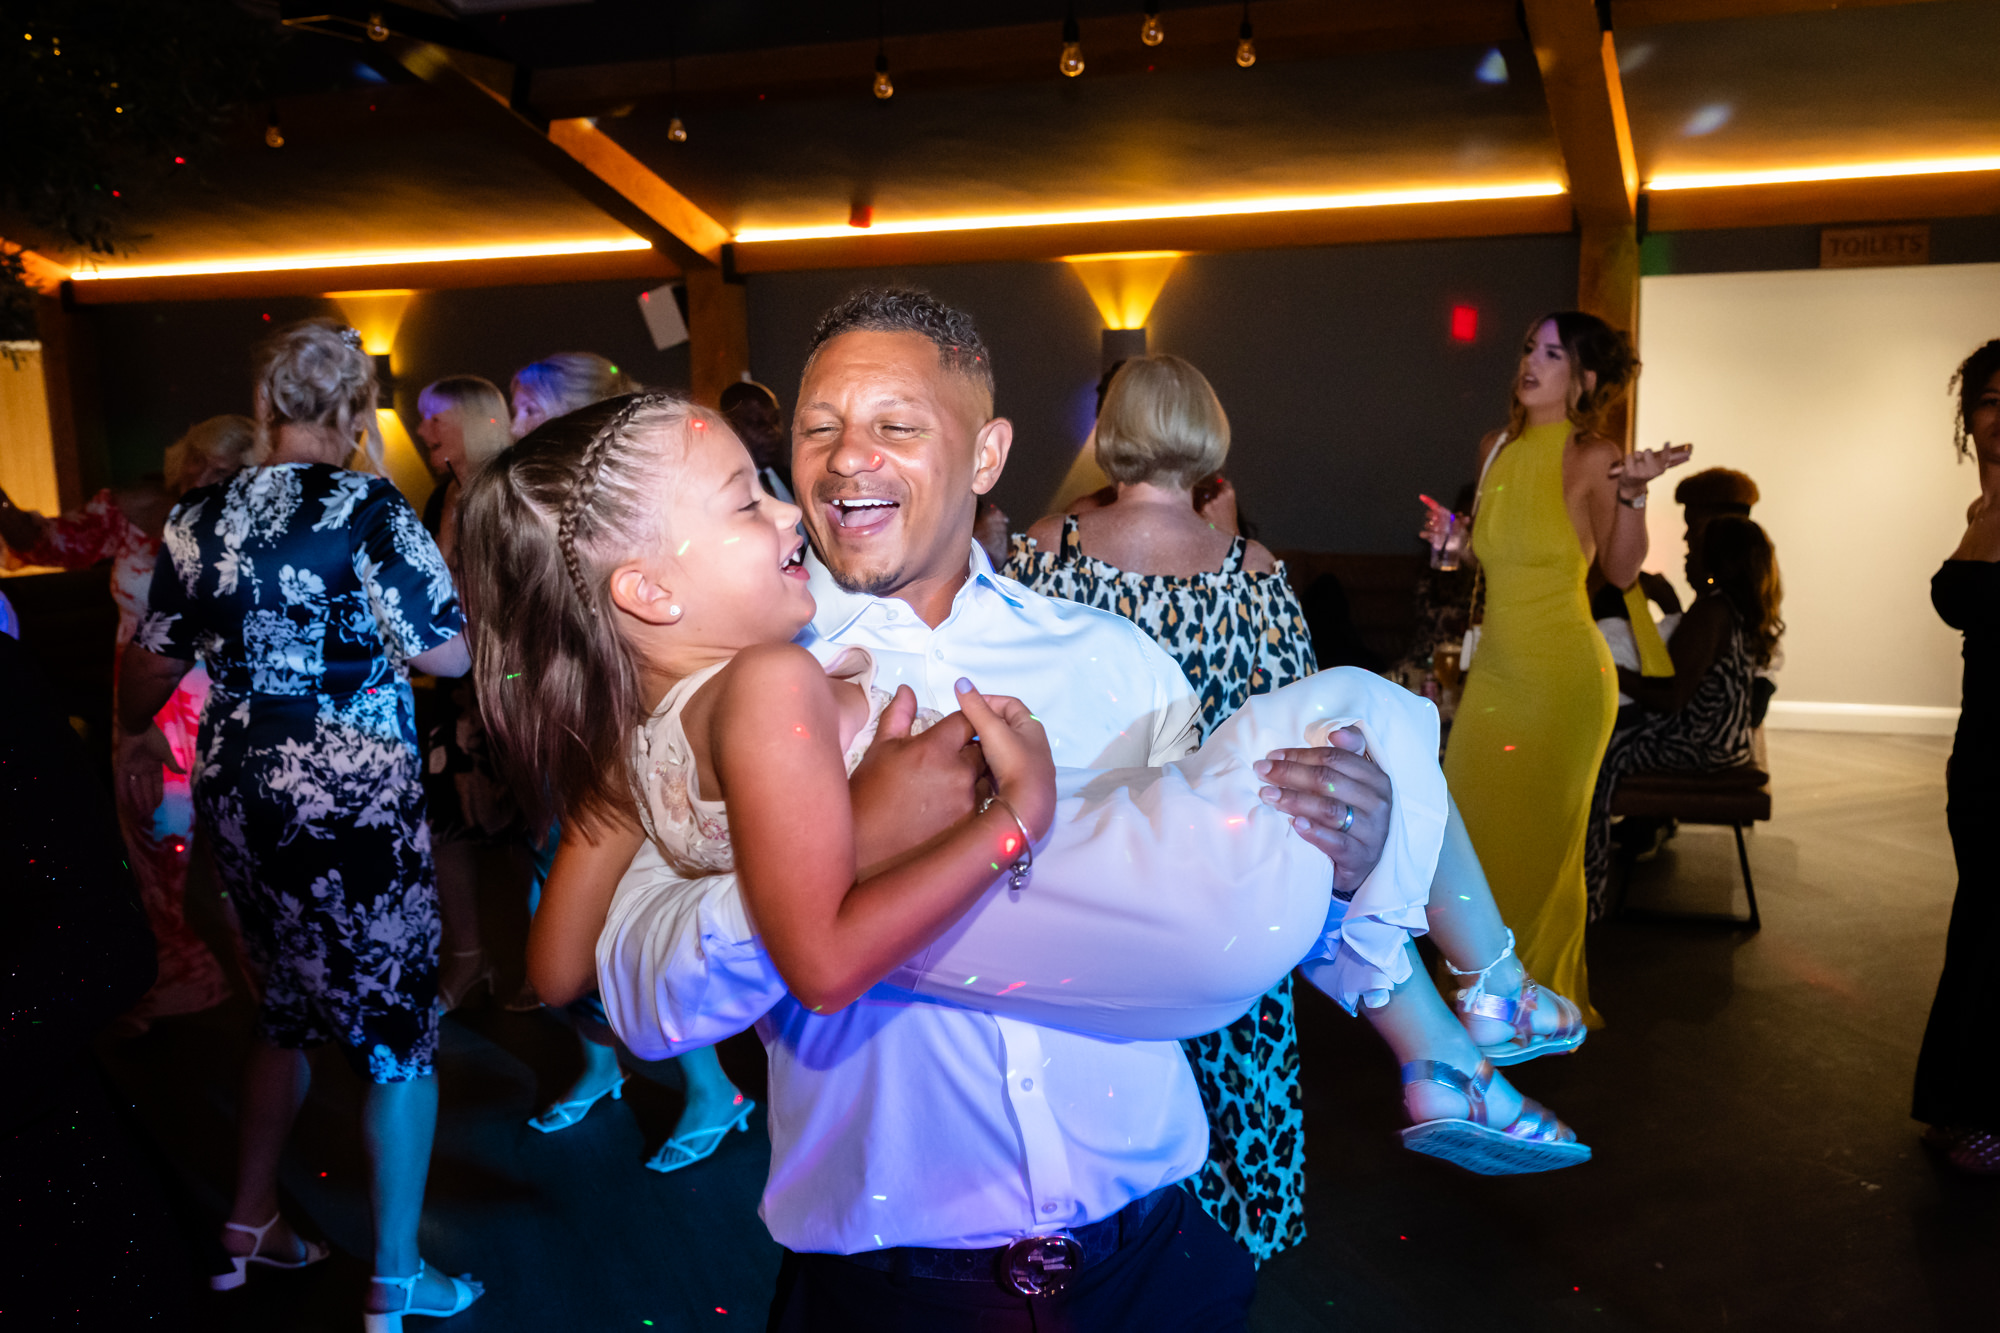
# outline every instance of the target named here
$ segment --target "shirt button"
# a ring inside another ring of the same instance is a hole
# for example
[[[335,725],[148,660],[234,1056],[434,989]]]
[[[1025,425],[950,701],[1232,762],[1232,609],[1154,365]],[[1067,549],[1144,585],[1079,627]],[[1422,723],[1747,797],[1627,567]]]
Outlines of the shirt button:
[[[1023,1078],[1020,1085],[1023,1091],[1032,1091],[1034,1086],[1033,1078]]]
[[[889,608],[886,612],[886,618],[891,621],[898,620],[898,611],[894,608]]]
[[[935,660],[942,660],[945,655],[942,648],[934,648],[932,654]]]
[[[1045,1214],[1051,1214],[1056,1211],[1057,1205],[1053,1202],[1045,1202],[1042,1206],[1041,1211]]]

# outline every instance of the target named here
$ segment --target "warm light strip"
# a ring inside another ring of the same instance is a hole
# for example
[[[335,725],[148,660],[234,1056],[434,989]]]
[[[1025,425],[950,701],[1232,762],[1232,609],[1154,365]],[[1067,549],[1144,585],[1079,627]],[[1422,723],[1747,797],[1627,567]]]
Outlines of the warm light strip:
[[[651,248],[649,241],[633,236],[615,239],[537,242],[432,248],[416,250],[303,254],[272,257],[209,260],[153,265],[124,265],[71,271],[70,280],[78,282],[123,279],[238,274],[462,261],[550,257],[634,251]]]
[[[1650,191],[1665,191],[1770,184],[1786,184],[1976,172],[2000,170],[2000,156],[1984,156],[1736,172],[1698,173],[1654,177],[1643,187]]]
[[[1520,184],[1386,191],[1325,195],[1293,196],[1121,208],[882,221],[866,229],[842,224],[786,228],[755,228],[737,232],[733,240],[746,244],[845,237],[1058,226],[1062,225],[1181,219],[1556,196],[1566,192],[1558,182],[1533,182]]]

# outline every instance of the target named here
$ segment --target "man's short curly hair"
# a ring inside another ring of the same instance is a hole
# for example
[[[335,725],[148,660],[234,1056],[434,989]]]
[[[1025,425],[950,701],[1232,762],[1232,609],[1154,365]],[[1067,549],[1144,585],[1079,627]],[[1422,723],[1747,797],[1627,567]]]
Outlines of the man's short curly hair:
[[[904,332],[921,334],[937,347],[941,367],[974,380],[990,399],[995,389],[991,357],[970,316],[941,302],[928,292],[909,288],[868,288],[854,294],[821,317],[811,339],[807,359],[807,372],[823,347],[835,338],[851,332]]]

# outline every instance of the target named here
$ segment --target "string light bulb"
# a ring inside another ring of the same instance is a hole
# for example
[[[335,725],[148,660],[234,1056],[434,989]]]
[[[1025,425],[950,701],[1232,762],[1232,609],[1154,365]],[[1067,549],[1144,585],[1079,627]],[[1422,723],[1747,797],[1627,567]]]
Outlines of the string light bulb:
[[[1246,0],[1239,30],[1239,38],[1236,49],[1235,62],[1239,67],[1248,68],[1256,63],[1257,55],[1254,43],[1253,29],[1249,14],[1249,4]]]
[[[1080,41],[1080,31],[1073,7],[1066,17],[1063,30],[1063,44],[1059,61],[1059,70],[1064,76],[1074,78],[1084,72],[1085,63]]]
[[[667,132],[668,138],[675,143],[685,143],[688,137],[687,131],[681,118],[677,114],[670,119]]]
[[[1153,0],[1146,8],[1140,35],[1142,43],[1150,48],[1158,46],[1164,41],[1165,33],[1159,17],[1157,0]]]
[[[384,22],[382,15],[378,12],[372,12],[369,16],[366,31],[370,40],[377,42],[385,42],[390,35],[390,30]]]
[[[276,107],[272,106],[269,110],[267,124],[264,134],[264,141],[269,148],[275,149],[284,147],[285,141]]]
[[[880,100],[887,100],[894,95],[894,86],[889,74],[886,51],[878,50],[872,89],[874,97]]]

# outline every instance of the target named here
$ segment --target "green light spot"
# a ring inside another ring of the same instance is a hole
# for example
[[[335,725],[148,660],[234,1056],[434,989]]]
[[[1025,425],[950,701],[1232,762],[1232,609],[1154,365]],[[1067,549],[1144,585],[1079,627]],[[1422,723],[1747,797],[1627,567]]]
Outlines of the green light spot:
[[[964,984],[969,985],[977,981],[977,975],[974,975],[967,978]]]

